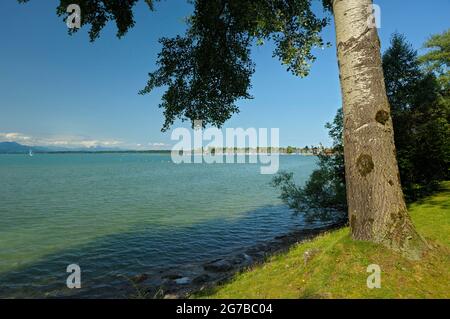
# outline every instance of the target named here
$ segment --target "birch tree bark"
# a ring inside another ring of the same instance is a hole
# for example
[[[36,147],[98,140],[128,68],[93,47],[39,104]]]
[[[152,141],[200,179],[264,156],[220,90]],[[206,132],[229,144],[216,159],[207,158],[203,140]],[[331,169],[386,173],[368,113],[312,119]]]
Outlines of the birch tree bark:
[[[376,27],[372,22],[372,0],[333,0],[333,12],[335,21],[337,50],[344,112],[344,148],[348,210],[351,231],[354,239],[380,243],[413,259],[419,259],[427,245],[424,239],[416,232],[408,214],[401,187],[394,142],[393,126],[385,87],[380,50],[380,43]]]

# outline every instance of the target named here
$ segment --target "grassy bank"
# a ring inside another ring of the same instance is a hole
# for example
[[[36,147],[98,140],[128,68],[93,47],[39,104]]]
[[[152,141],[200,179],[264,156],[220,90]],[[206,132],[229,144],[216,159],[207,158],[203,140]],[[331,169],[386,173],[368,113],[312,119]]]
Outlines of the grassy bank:
[[[434,248],[419,261],[409,261],[383,247],[370,243],[353,241],[350,237],[348,227],[325,234],[313,240],[293,246],[289,252],[272,257],[266,262],[238,275],[230,282],[198,297],[219,298],[450,298],[450,182],[445,182],[441,192],[422,201],[412,204],[409,208],[413,220],[418,230]],[[381,289],[368,289],[366,283],[369,274],[366,270],[369,264],[378,264],[381,268]]]

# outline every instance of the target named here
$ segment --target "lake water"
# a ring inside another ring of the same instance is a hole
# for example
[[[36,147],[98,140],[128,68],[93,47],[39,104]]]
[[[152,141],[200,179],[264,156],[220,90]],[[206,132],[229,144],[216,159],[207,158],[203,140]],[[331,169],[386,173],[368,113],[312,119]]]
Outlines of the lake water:
[[[46,297],[78,295],[84,297],[121,297],[124,276],[132,276],[192,262],[203,262],[232,253],[243,247],[248,247],[306,225],[301,216],[292,213],[278,198],[278,192],[270,186],[271,175],[260,175],[260,164],[173,164],[169,154],[36,154],[32,157],[23,155],[0,155],[0,297]],[[296,182],[304,182],[316,165],[316,158],[307,156],[280,156],[280,169],[294,172]],[[82,288],[75,291],[66,288],[66,267],[70,264],[79,264],[82,272]]]

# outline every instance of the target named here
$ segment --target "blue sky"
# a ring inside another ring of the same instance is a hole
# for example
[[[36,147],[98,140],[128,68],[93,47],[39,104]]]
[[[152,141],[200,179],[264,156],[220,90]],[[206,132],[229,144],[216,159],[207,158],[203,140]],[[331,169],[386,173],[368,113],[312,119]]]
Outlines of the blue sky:
[[[151,95],[141,96],[136,93],[145,85],[148,72],[155,69],[155,60],[160,48],[157,40],[162,36],[171,36],[184,33],[185,28],[184,19],[190,12],[190,7],[185,0],[162,1],[156,4],[156,12],[150,12],[142,0],[135,8],[136,27],[120,40],[115,37],[116,28],[112,23],[104,29],[99,40],[94,43],[88,41],[87,30],[83,29],[73,36],[68,36],[66,27],[61,18],[56,16],[57,0],[33,0],[22,6],[15,0],[0,1],[0,40],[0,141],[13,140],[26,144],[73,146],[90,146],[101,145],[128,148],[167,148],[176,142],[170,140],[170,132],[164,133],[160,132],[163,122],[162,110],[158,108],[162,91],[155,91]],[[253,80],[252,100],[239,102],[241,112],[226,123],[225,127],[280,128],[280,144],[300,146],[322,143],[326,145],[330,143],[324,124],[332,119],[341,102],[334,39],[334,30],[331,24],[324,32],[324,38],[333,43],[333,47],[317,51],[317,60],[309,77],[302,79],[291,76],[272,54],[270,45],[257,48],[253,54],[257,67]],[[420,49],[425,40],[432,34],[441,32],[450,27],[450,0],[379,0],[374,2],[381,6],[381,28],[379,32],[383,48],[388,47],[390,35],[396,31],[403,33],[416,49]]]

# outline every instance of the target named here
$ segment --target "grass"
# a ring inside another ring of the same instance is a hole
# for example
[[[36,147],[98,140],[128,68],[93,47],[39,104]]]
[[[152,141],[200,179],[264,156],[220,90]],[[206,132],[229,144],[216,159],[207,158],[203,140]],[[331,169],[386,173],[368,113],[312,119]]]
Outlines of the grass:
[[[345,228],[322,235],[310,241],[297,244],[286,253],[273,256],[264,263],[237,275],[230,282],[195,296],[203,298],[346,298],[450,298],[450,182],[445,182],[441,192],[409,206],[409,211],[417,229],[434,248],[419,261],[410,261],[385,248],[375,244],[352,240],[349,234],[349,229]],[[378,264],[381,269],[381,288],[369,289],[366,284],[367,277],[371,274],[366,272],[369,264]],[[313,256],[305,261],[305,253]]]

